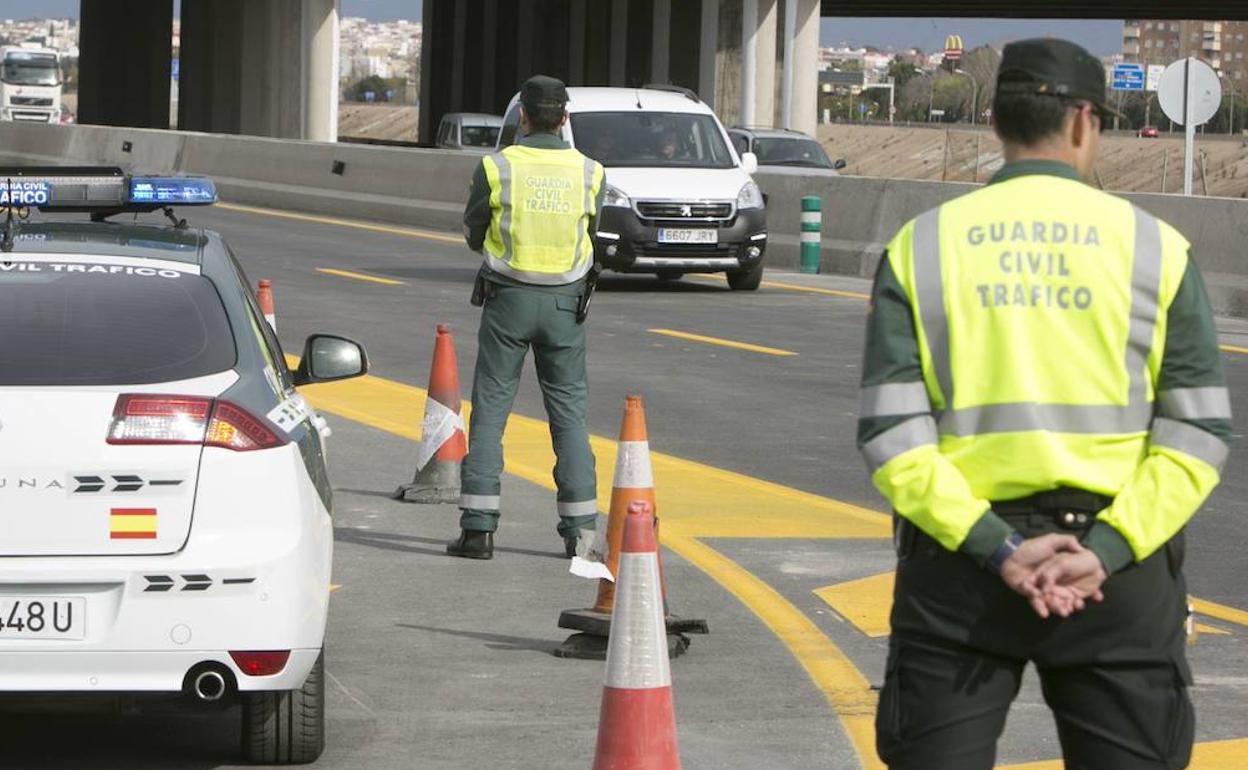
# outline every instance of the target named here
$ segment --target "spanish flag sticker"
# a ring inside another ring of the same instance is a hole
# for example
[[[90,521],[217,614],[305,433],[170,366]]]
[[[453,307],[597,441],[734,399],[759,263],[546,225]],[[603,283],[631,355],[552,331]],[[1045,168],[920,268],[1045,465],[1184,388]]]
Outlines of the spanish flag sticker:
[[[153,508],[111,508],[110,513],[110,539],[157,539],[157,510]]]

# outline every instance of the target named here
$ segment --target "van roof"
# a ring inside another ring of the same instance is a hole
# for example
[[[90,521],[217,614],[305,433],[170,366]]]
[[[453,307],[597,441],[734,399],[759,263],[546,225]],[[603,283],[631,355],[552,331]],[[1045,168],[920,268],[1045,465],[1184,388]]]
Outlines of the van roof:
[[[636,110],[699,114],[714,114],[704,102],[693,100],[681,93],[642,88],[602,87],[568,87],[568,113]]]

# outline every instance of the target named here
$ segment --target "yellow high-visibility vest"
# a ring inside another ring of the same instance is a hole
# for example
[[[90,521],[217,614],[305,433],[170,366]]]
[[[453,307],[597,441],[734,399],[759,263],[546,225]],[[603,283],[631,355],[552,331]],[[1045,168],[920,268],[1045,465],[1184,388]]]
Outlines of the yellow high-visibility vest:
[[[603,166],[573,149],[544,149],[515,145],[482,159],[490,190],[491,220],[484,243],[487,263],[492,270],[523,282],[544,285],[563,285],[579,280],[589,271],[593,261],[593,245],[588,228],[590,218],[596,215],[595,202],[604,178]]]
[[[896,508],[951,550],[958,547],[991,500],[1015,500],[1055,486],[1080,488],[1116,499],[1099,517],[1124,534],[1139,559],[1167,540],[1218,480],[1227,449],[1218,439],[1182,420],[1230,414],[1225,388],[1192,388],[1156,392],[1166,333],[1167,312],[1187,269],[1189,243],[1176,230],[1126,201],[1065,178],[1032,174],[1002,182],[950,202],[908,223],[888,246],[889,264],[910,300],[924,381],[885,385],[863,391],[868,414],[924,414],[900,424],[863,447],[875,482]],[[928,452],[940,455],[934,466],[921,461]],[[1150,455],[1164,460],[1144,465]]]

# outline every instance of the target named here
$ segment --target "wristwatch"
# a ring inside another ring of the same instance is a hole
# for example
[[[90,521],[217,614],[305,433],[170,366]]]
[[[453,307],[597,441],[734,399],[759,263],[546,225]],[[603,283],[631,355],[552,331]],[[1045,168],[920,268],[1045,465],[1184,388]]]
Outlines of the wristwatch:
[[[1004,564],[1018,549],[1024,541],[1024,537],[1019,532],[1014,531],[1000,544],[990,557],[985,566],[991,573],[999,575]]]

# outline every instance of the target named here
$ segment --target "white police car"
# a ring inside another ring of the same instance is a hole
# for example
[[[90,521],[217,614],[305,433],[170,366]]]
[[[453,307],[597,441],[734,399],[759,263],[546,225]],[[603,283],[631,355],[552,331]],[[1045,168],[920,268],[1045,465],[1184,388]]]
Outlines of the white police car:
[[[194,702],[241,700],[243,758],[269,764],[311,762],[324,746],[324,640],[332,556],[331,494],[314,414],[294,389],[301,384],[360,376],[369,364],[362,346],[339,337],[310,336],[298,371],[288,372],[277,338],[264,320],[241,268],[218,233],[187,228],[167,207],[214,202],[214,186],[206,179],[126,177],[119,169],[0,169],[0,204],[90,213],[92,221],[20,222],[5,216],[0,239],[0,693],[183,693]],[[109,215],[162,209],[175,220],[172,226],[107,223]]]

